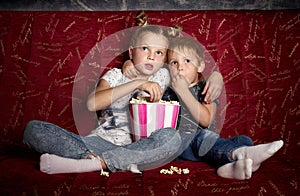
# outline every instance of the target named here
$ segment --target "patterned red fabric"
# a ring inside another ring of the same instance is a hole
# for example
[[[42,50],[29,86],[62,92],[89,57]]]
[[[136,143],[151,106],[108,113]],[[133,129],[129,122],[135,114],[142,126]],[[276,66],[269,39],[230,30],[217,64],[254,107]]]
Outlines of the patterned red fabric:
[[[135,26],[136,11],[100,12],[0,12],[0,96],[1,101],[0,120],[1,146],[0,167],[0,191],[1,195],[149,195],[193,195],[197,194],[212,195],[226,194],[237,195],[299,195],[299,170],[300,160],[298,155],[300,138],[299,104],[300,26],[300,13],[296,10],[280,10],[276,11],[146,11],[151,24],[167,26],[181,23],[184,32],[197,38],[200,43],[204,45],[218,66],[224,78],[226,93],[226,100],[218,112],[225,116],[221,136],[228,137],[243,134],[250,136],[257,143],[264,143],[283,138],[285,146],[273,157],[265,162],[250,180],[243,181],[229,180],[218,177],[213,168],[204,163],[182,162],[173,162],[162,168],[167,168],[172,165],[190,169],[191,173],[186,175],[181,174],[165,175],[159,173],[160,168],[145,172],[141,175],[126,172],[114,173],[107,178],[96,173],[49,175],[40,172],[38,167],[39,157],[22,145],[22,137],[24,126],[29,120],[37,119],[51,122],[71,131],[86,135],[95,125],[95,114],[87,111],[85,104],[86,97],[94,87],[97,78],[112,67],[120,67],[125,57],[121,55],[117,56],[106,66],[105,62],[110,58],[96,59],[91,58],[100,50],[116,50],[112,43],[102,48],[92,48],[98,43],[116,32]],[[78,71],[81,66],[86,75],[78,75]],[[84,61],[85,57],[89,57],[90,61]],[[93,75],[90,80],[85,78]]]

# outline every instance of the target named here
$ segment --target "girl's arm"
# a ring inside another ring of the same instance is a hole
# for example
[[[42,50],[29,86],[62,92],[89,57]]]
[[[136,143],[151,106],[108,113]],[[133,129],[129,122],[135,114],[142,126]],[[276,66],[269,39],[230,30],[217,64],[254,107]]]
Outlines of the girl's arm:
[[[111,88],[109,84],[106,80],[102,79],[101,79],[98,86],[97,87],[88,97],[87,106],[88,110],[93,111],[95,111],[103,109],[109,106],[113,103],[118,99],[136,90],[147,91],[150,95],[150,101],[156,102],[157,100],[158,102],[162,95],[162,90],[158,83],[144,80],[134,80],[125,84]]]
[[[202,94],[206,94],[205,97],[204,101],[207,103],[210,103],[217,99],[220,95],[222,91],[223,85],[224,85],[223,78],[220,72],[216,71],[214,71],[214,73],[213,71],[207,80],[206,79],[206,84],[204,89],[202,93]]]

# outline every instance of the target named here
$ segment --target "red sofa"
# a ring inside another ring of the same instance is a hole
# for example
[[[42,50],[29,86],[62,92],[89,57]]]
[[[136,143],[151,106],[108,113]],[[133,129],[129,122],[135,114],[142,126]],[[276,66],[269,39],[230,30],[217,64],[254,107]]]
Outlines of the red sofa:
[[[62,11],[52,12],[0,12],[0,93],[1,97],[0,124],[0,195],[200,195],[218,195],[222,194],[239,195],[300,195],[299,165],[300,121],[299,89],[300,77],[299,71],[300,65],[300,12],[296,10],[252,11],[222,11],[146,11],[151,23],[166,26],[181,24],[184,32],[196,37],[207,49],[217,64],[224,78],[227,102],[219,112],[225,116],[224,123],[220,134],[225,137],[243,134],[250,136],[256,144],[282,139],[285,143],[281,150],[262,164],[260,169],[254,173],[251,179],[243,181],[225,179],[217,176],[214,168],[206,164],[185,161],[179,162],[172,162],[165,166],[137,174],[126,172],[111,173],[109,177],[102,176],[99,172],[49,175],[39,171],[39,155],[22,144],[22,135],[25,124],[32,119],[48,121],[74,132],[85,134],[95,126],[95,114],[88,112],[85,106],[85,98],[95,85],[96,78],[112,67],[120,67],[124,58],[122,53],[105,65],[93,58],[93,54],[102,49],[114,51],[115,47],[92,48],[100,41],[121,30],[135,26],[136,11],[66,12]],[[190,173],[185,175],[181,174],[165,175],[159,173],[161,168],[169,168],[171,165],[190,169]],[[86,79],[87,75],[80,75],[80,67],[88,70],[92,79]],[[86,55],[90,57],[91,61],[85,62]]]

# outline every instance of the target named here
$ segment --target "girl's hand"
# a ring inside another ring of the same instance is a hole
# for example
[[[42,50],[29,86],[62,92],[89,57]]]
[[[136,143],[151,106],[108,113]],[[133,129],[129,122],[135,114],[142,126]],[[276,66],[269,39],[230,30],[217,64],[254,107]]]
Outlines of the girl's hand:
[[[123,71],[124,76],[130,79],[137,79],[138,75],[140,74],[138,70],[137,71],[133,64],[131,60],[126,60],[128,61],[125,61],[122,68],[122,73]]]
[[[206,94],[204,101],[207,103],[210,103],[217,99],[220,95],[222,91],[223,85],[223,79],[222,75],[218,72],[214,71],[207,80],[206,83],[205,87],[202,93],[202,94]]]
[[[150,102],[157,102],[161,99],[163,91],[159,84],[156,82],[146,81],[145,83],[141,84],[138,88],[139,90],[144,91],[150,94]]]

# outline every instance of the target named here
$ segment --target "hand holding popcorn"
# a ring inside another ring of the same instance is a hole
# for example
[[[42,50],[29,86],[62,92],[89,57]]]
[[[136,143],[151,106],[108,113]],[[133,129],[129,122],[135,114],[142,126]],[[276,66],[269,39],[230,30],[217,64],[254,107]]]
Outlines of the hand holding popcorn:
[[[147,92],[149,95],[150,93],[150,102],[158,102],[162,96],[163,91],[162,90],[162,89],[158,83],[154,82],[146,81],[148,82],[146,82],[142,84],[138,87],[139,90]]]
[[[183,90],[189,89],[189,84],[188,82],[183,75],[182,76],[178,70],[171,66],[170,67],[170,72],[172,80],[172,87],[173,89],[177,94],[184,93]]]

